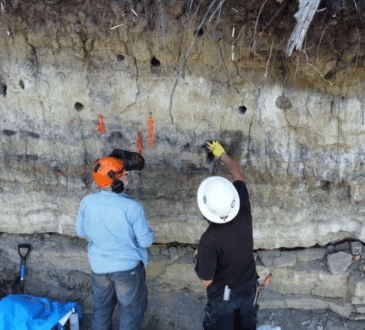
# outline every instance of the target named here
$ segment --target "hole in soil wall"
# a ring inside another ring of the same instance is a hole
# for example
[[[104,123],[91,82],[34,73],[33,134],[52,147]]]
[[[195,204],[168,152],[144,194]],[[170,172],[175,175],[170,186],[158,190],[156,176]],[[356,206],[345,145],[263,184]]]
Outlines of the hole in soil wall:
[[[122,133],[119,131],[115,131],[111,133],[108,138],[108,142],[114,144],[112,143],[117,143],[119,144],[123,142],[124,141],[124,137]]]
[[[204,33],[203,29],[201,28],[200,28],[197,34],[197,37],[201,37]],[[196,31],[193,33],[196,34]]]
[[[3,134],[8,135],[6,136],[11,136],[16,134],[16,132],[11,130],[3,130]]]
[[[0,91],[1,95],[5,98],[7,94],[7,86],[5,84],[1,84],[0,87]]]
[[[31,155],[26,155],[26,162],[29,162],[30,160],[30,162],[39,160],[39,157],[37,155],[29,154]]]
[[[75,110],[79,111],[83,110],[84,107],[82,103],[76,102],[74,106]]]
[[[24,83],[22,79],[20,79],[19,81],[19,85],[23,90],[24,88]]]
[[[27,132],[28,136],[33,137],[31,138],[39,139],[40,137],[40,135],[36,133],[32,132]]]
[[[117,61],[119,62],[123,61],[125,57],[122,55],[117,55]]]
[[[330,191],[332,182],[327,180],[321,180],[321,189],[325,190],[326,191]]]
[[[188,143],[184,145],[184,151],[187,150],[189,150],[190,146],[190,144]]]
[[[209,151],[207,155],[207,161],[209,162],[213,162],[215,157],[214,158],[214,154],[213,153]]]
[[[152,67],[158,67],[160,66],[160,62],[161,61],[157,60],[154,56],[151,61],[151,62]]]
[[[247,110],[246,106],[243,105],[239,107],[239,111],[241,114],[245,114]]]

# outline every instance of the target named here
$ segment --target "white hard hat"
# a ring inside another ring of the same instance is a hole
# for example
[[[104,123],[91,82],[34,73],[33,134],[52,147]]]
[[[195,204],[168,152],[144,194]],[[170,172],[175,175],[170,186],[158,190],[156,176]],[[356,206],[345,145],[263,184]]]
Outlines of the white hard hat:
[[[240,206],[240,201],[238,193],[233,184],[228,180],[222,177],[214,176],[206,179],[201,183],[198,190],[197,199],[199,208],[203,215],[209,220],[215,223],[226,223],[230,221],[238,214]]]

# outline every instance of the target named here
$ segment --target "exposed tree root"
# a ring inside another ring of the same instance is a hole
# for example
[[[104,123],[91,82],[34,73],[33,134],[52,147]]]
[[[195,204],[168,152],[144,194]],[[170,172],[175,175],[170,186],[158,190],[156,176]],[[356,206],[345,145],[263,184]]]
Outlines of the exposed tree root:
[[[189,57],[191,53],[198,35],[200,30],[202,27],[210,11],[216,2],[218,0],[213,0],[208,9],[199,26],[194,37],[188,53],[183,62],[179,72],[176,78],[173,88],[170,98],[170,100],[169,113],[173,124],[174,122],[172,114],[172,106],[173,96],[178,83],[178,81],[180,77],[184,70],[184,68]]]
[[[232,84],[235,88],[238,94],[240,94],[240,93],[237,87],[235,86],[234,81],[232,77],[231,73],[228,69],[226,65],[224,60],[223,53],[221,46],[222,45],[219,45],[220,49],[221,57],[222,62],[224,67],[227,72],[229,79],[231,80]]]

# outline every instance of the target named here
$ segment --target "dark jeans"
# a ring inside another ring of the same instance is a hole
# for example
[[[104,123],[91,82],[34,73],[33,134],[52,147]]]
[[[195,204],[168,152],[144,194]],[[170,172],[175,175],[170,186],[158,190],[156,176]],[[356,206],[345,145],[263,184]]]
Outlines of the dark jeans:
[[[203,323],[204,330],[256,330],[257,318],[258,305],[253,306],[253,302],[256,288],[252,288],[252,293],[248,296],[243,296],[239,298],[230,300],[229,301],[209,299],[205,310],[205,317]]]
[[[141,328],[143,321],[144,314],[147,309],[147,303],[148,293],[145,278],[146,275],[143,263],[141,261],[138,266],[131,270],[102,274],[98,274],[92,273],[92,285],[93,313],[92,324],[93,330],[112,330],[112,315],[117,302],[119,302],[119,330],[137,330]]]

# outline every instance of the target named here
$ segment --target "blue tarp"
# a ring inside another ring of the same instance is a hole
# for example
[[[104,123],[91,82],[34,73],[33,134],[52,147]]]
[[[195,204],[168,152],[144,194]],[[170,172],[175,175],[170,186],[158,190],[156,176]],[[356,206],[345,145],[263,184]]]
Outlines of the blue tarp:
[[[81,318],[81,307],[76,303],[72,302],[64,303],[56,302],[46,298],[36,297],[29,295],[22,295],[10,295],[4,298],[0,302],[0,330],[49,330],[53,327],[58,324],[58,321],[74,308],[76,309]]]

